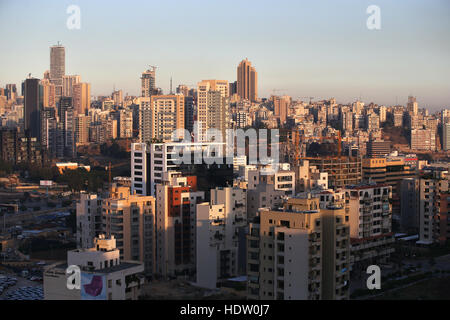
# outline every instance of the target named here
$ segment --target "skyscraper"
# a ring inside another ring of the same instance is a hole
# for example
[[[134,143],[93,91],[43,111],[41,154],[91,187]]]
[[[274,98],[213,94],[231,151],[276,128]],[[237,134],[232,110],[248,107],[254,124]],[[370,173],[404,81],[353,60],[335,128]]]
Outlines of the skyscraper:
[[[91,87],[89,83],[78,83],[73,85],[73,103],[74,111],[78,114],[85,114],[90,108],[90,91]]]
[[[23,85],[24,99],[24,124],[25,130],[29,130],[30,137],[38,138],[40,141],[40,117],[41,101],[41,97],[40,90],[41,92],[40,80],[35,78],[29,78],[24,81]]]
[[[64,76],[63,77],[63,90],[62,95],[68,97],[73,97],[73,86],[76,84],[81,82],[81,76],[77,75],[66,75]]]
[[[65,47],[58,44],[54,46],[50,47],[50,78],[51,82],[55,85],[56,95],[57,102],[62,95],[63,89],[63,77],[65,74]]]
[[[198,128],[199,132],[197,132],[199,141],[206,141],[206,130],[210,128],[218,129],[224,133],[228,122],[228,106],[229,86],[227,80],[204,80],[198,83],[197,96],[197,114]],[[225,141],[225,137],[223,136],[221,141]]]
[[[174,95],[162,95],[152,96],[149,103],[148,98],[141,98],[140,125],[140,142],[148,142],[154,139],[160,140],[164,142],[172,141],[172,133],[177,129],[184,129],[184,96],[180,94]]]
[[[252,67],[251,62],[246,59],[241,61],[237,69],[237,93],[240,98],[252,101],[256,101],[258,97],[257,84],[257,73],[254,67]]]
[[[144,97],[149,97],[155,92],[156,86],[156,67],[152,66],[152,70],[148,70],[142,73],[141,82],[141,96]]]
[[[418,113],[418,103],[416,102],[416,98],[412,96],[410,96],[408,97],[407,110],[410,112],[414,115],[417,115]]]

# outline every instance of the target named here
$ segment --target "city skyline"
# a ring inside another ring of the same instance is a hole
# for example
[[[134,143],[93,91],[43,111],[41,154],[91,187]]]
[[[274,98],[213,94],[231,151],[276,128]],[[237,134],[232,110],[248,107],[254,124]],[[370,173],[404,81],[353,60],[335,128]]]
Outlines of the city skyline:
[[[240,12],[234,12],[232,3],[219,12],[217,4],[198,1],[188,4],[171,2],[144,4],[135,2],[131,5],[118,7],[117,2],[106,8],[100,4],[81,1],[75,3],[81,8],[81,30],[66,29],[67,7],[73,3],[66,1],[50,6],[48,2],[35,3],[27,1],[16,3],[2,1],[0,5],[0,18],[5,28],[11,24],[17,26],[5,35],[5,42],[14,49],[0,52],[2,72],[0,84],[14,83],[19,86],[29,73],[41,79],[45,71],[50,69],[49,48],[59,41],[66,49],[66,74],[80,74],[84,82],[91,83],[93,96],[110,94],[115,87],[130,95],[140,96],[140,75],[151,65],[157,65],[156,85],[168,93],[171,77],[175,88],[179,83],[194,87],[196,83],[205,79],[224,79],[230,82],[236,81],[236,67],[242,59],[248,58],[258,73],[258,96],[268,98],[272,94],[289,95],[296,99],[303,96],[313,96],[320,100],[335,97],[339,103],[350,103],[361,97],[361,101],[387,105],[406,104],[408,95],[416,96],[420,107],[435,111],[448,107],[450,98],[450,80],[446,76],[450,70],[450,64],[447,58],[450,48],[445,39],[449,38],[449,23],[445,16],[450,9],[446,1],[432,1],[424,5],[418,1],[402,1],[394,4],[386,1],[377,1],[381,9],[382,30],[372,31],[366,28],[368,0],[358,3],[343,1],[337,5],[329,1],[308,6],[290,1],[284,1],[269,10],[266,2],[240,4]],[[184,28],[176,20],[176,16],[192,13],[192,21]],[[12,21],[5,13],[17,10],[25,13]],[[149,27],[157,27],[158,32],[144,33],[146,21]],[[200,38],[199,31],[206,26],[219,32],[205,31]],[[40,24],[35,20],[49,16],[55,17]],[[143,12],[159,12],[148,20]],[[166,23],[170,12],[175,18]],[[38,34],[46,34],[45,40]]]

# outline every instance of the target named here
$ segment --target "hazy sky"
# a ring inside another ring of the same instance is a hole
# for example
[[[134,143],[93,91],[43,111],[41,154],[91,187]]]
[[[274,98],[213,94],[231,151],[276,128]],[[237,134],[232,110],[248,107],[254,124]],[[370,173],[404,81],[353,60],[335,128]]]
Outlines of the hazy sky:
[[[248,57],[258,71],[259,96],[268,96],[273,93],[290,95],[294,97],[313,96],[321,99],[334,97],[341,103],[351,102],[361,95],[363,101],[389,105],[397,103],[405,104],[409,94],[416,95],[420,106],[436,110],[450,105],[450,0],[324,0],[308,1],[224,0],[175,0],[154,1],[132,0],[125,1],[99,0],[0,0],[0,27],[1,31],[0,54],[0,86],[4,87],[7,82],[19,85],[29,72],[35,77],[42,78],[44,71],[49,69],[49,47],[59,41],[66,47],[66,74],[80,74],[83,81],[92,83],[92,95],[110,94],[113,86],[135,96],[140,92],[140,74],[151,65],[157,65],[157,86],[168,92],[171,75],[174,88],[180,83],[192,85],[203,79],[214,79],[236,80],[236,68],[241,59]],[[381,30],[369,31],[365,25],[369,15],[365,12],[369,5],[378,5],[381,9]],[[81,8],[81,30],[70,30],[66,27],[67,7],[74,4]]]

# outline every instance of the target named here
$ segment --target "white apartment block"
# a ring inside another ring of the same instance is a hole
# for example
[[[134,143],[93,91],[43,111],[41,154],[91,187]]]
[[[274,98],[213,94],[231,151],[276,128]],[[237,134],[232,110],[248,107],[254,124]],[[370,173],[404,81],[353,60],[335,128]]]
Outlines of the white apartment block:
[[[194,142],[190,143],[176,142],[171,142],[167,143],[155,143],[147,145],[146,143],[133,143],[131,149],[131,165],[132,187],[132,193],[155,196],[156,184],[163,182],[163,173],[171,170],[176,171],[181,166],[173,161],[177,151],[184,150],[190,153],[192,157],[188,161],[193,164],[204,164],[208,147],[211,150],[219,150],[224,144],[220,142]],[[200,156],[196,161],[193,157],[196,152]]]
[[[77,247],[80,248],[92,248],[94,244],[93,239],[99,235],[102,231],[102,210],[101,212],[102,204],[102,200],[97,194],[93,194],[81,193],[80,198],[76,204],[76,210],[77,232],[76,231]]]
[[[212,189],[210,203],[206,202],[197,205],[197,220],[196,224],[197,232],[197,272],[196,285],[206,288],[213,289],[217,288],[217,283],[221,281],[238,275],[239,269],[239,264],[244,262],[239,260],[239,249],[244,247],[245,238],[242,232],[247,225],[246,204],[246,191],[238,188],[227,187]]]

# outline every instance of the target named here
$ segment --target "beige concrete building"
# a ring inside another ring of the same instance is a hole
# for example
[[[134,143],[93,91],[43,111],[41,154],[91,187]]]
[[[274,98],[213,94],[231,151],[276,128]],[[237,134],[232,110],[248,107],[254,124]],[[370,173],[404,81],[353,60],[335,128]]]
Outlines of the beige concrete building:
[[[260,169],[252,170],[248,170],[248,190],[255,189],[259,183],[264,183],[273,184],[276,190],[280,190],[285,192],[285,195],[291,196],[295,195],[295,172],[287,168],[281,167],[278,171],[272,174],[266,174],[262,173]]]
[[[411,136],[410,141],[410,145],[411,149],[416,150],[435,151],[436,149],[436,135],[434,131],[430,129],[414,129],[410,131]]]
[[[90,117],[82,114],[78,114],[76,118],[76,130],[75,128],[76,143],[77,145],[81,145],[89,143],[89,135]]]
[[[319,209],[319,198],[306,197],[308,198],[291,198],[284,205],[283,209],[279,210],[262,209],[259,216],[250,225],[247,246],[248,297],[252,299],[307,300],[332,299],[348,299],[349,261],[349,228],[344,208],[338,207],[330,207],[326,209]]]
[[[392,199],[392,187],[388,184],[363,184],[345,187],[346,199],[346,206],[348,209],[350,220],[351,252],[352,256],[351,261],[352,266],[356,264],[355,267],[364,266],[378,262],[387,262],[390,256],[394,251],[392,246],[394,241],[394,236],[392,232],[392,206],[390,202]]]
[[[44,108],[48,107],[55,108],[56,111],[56,93],[55,84],[51,83],[50,80],[46,79],[41,79],[40,83],[42,87],[42,105]]]
[[[90,105],[91,85],[88,83],[81,83],[81,82],[73,85],[73,105],[74,109],[77,114],[85,114],[89,111],[90,107]]]
[[[152,67],[151,71],[150,69],[142,73],[141,80],[141,96],[144,97],[149,97],[155,93],[156,85],[156,67],[152,66]]]
[[[253,102],[258,100],[258,77],[257,73],[255,69],[251,64],[251,62],[246,59],[240,62],[237,69],[237,95],[242,99],[248,100]]]
[[[63,96],[68,97],[73,97],[73,86],[81,82],[81,76],[77,75],[64,75],[63,78]]]
[[[154,239],[155,209],[155,197],[130,194],[130,189],[112,184],[111,190],[109,198],[103,200],[102,205],[102,216],[103,230],[107,237],[114,236],[117,240],[117,247],[120,251],[120,258],[126,260],[132,260],[144,262],[145,270],[146,274],[152,274],[154,269],[154,247],[155,243]]]
[[[229,88],[228,81],[224,80],[204,80],[199,82],[197,88],[197,117],[198,131],[197,133],[199,141],[206,141],[206,129],[214,128],[221,131],[223,135],[221,141],[225,141],[224,133],[229,123],[228,104]]]
[[[178,129],[184,129],[184,96],[179,94],[174,95],[155,95],[148,98],[140,98],[140,142],[148,142],[154,139],[164,142],[168,142],[172,141],[172,133]]]
[[[156,264],[155,274],[164,278],[176,276],[187,276],[194,278],[196,263],[196,205],[204,201],[204,191],[197,191],[197,177],[193,176],[183,177],[180,172],[170,171],[163,174],[161,183],[156,184],[156,191],[155,195],[157,202],[155,230],[156,228],[156,252],[155,256]]]
[[[122,138],[132,138],[133,136],[133,111],[130,109],[121,109],[119,113],[119,137]]]

